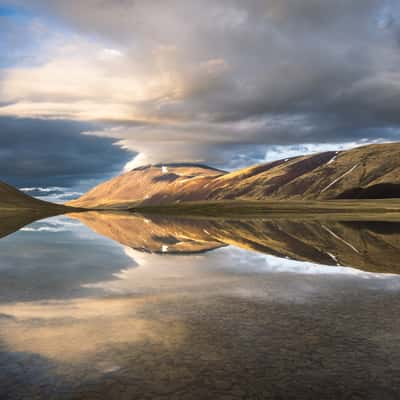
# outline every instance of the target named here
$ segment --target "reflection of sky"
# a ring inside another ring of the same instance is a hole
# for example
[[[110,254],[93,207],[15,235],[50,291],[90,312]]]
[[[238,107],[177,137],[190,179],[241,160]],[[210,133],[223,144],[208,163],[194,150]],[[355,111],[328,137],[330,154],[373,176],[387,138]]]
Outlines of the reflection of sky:
[[[143,295],[164,293],[202,295],[206,292],[210,296],[219,295],[240,297],[244,296],[265,301],[302,302],[316,298],[333,300],[336,293],[346,289],[357,288],[363,290],[400,290],[400,276],[389,274],[374,274],[352,268],[325,266],[310,263],[278,258],[273,256],[250,252],[230,246],[198,255],[168,255],[144,253],[125,247],[125,253],[133,259],[136,266],[123,269],[114,275],[115,279],[85,285],[85,287],[100,289],[111,295]]]
[[[367,288],[382,289],[400,289],[400,277],[389,274],[374,274],[347,267],[322,266],[309,262],[302,262],[251,252],[231,246],[202,254],[191,255],[151,254],[124,247],[116,242],[96,234],[76,220],[60,216],[36,222],[23,228],[18,232],[0,241],[0,300],[5,301],[25,301],[82,297],[97,294],[110,295],[125,295],[184,292],[194,290],[203,291],[206,287],[210,292],[219,291],[223,287],[232,293],[251,293],[251,286],[260,296],[260,290],[254,288],[254,281],[259,279],[274,283],[266,291],[269,297],[274,294],[280,298],[286,298],[289,291],[291,300],[297,296],[303,301],[305,292],[310,293],[310,282],[312,282],[312,293],[330,291],[336,286],[354,284]]]
[[[82,225],[73,220],[63,217],[56,217],[43,221],[39,221],[25,227],[20,231],[0,240],[0,300],[5,301],[16,301],[35,300],[55,298],[69,298],[80,295],[88,291],[81,288],[82,284],[103,279],[111,279],[113,273],[129,264],[132,265],[132,261],[120,250],[120,246],[110,240],[98,236]]]
[[[277,338],[275,344],[281,348],[289,340],[297,361],[302,360],[297,351],[305,351],[290,328],[293,324],[303,331],[300,336],[313,347],[312,337],[324,337],[337,329],[337,319],[342,318],[341,334],[333,338],[346,350],[354,348],[354,335],[370,337],[387,318],[396,314],[396,297],[400,288],[400,276],[372,274],[349,268],[319,266],[311,263],[299,262],[246,251],[232,246],[194,255],[152,254],[128,248],[94,233],[74,219],[60,216],[34,223],[0,241],[0,351],[0,369],[7,370],[7,382],[25,383],[27,388],[40,388],[43,398],[49,398],[62,386],[72,391],[77,380],[85,383],[102,382],[104,376],[123,374],[129,380],[143,368],[141,355],[146,354],[145,361],[153,364],[151,375],[165,372],[159,365],[160,354],[175,357],[194,373],[200,369],[199,358],[209,352],[213,358],[221,348],[214,344],[213,331],[218,324],[217,338],[224,334],[228,360],[250,342],[261,341],[262,346],[269,346],[269,336]],[[379,343],[395,343],[398,334],[386,328],[384,339],[376,338]],[[204,338],[204,347],[192,348],[200,336]],[[233,364],[222,360],[218,368],[229,368]],[[335,346],[329,344],[328,349],[336,357]],[[233,331],[237,346],[230,343]],[[263,357],[276,352],[264,350]],[[256,344],[252,349],[259,355]],[[43,381],[51,382],[44,388]],[[5,393],[0,386],[0,397]],[[359,345],[366,349],[361,339]],[[299,370],[304,370],[300,361]],[[309,351],[305,345],[307,359]],[[246,362],[251,364],[252,356]]]

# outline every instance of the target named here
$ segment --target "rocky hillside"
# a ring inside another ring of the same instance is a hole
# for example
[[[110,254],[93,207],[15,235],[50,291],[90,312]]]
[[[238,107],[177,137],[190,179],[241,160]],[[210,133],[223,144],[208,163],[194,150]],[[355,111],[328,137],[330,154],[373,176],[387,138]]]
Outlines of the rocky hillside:
[[[255,166],[229,173],[203,166],[183,164],[163,165],[153,165],[137,168],[98,186],[80,198],[68,204],[83,207],[108,207],[141,204],[163,204],[197,200],[234,200],[300,199],[325,200],[329,199],[400,198],[400,143],[391,143],[365,146],[346,151],[322,153],[291,158]]]

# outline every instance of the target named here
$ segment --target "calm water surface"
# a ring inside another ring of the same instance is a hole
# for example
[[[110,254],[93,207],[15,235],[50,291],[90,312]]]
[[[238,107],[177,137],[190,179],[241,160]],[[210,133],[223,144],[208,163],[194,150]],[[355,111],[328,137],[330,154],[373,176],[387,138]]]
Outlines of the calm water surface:
[[[145,217],[123,214],[86,213],[52,218],[32,223],[11,234],[10,219],[2,224],[8,228],[0,242],[0,399],[400,399],[400,222],[287,221],[215,221]],[[19,219],[14,229],[23,225]]]

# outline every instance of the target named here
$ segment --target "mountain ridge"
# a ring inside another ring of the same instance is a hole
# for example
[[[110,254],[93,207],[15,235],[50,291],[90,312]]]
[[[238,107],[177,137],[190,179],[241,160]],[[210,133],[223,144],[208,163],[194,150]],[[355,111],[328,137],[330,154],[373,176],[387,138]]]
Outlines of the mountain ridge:
[[[364,146],[342,151],[332,151],[293,157],[252,166],[232,172],[227,172],[203,165],[191,163],[161,163],[136,168],[97,186],[76,200],[66,203],[72,206],[92,208],[111,208],[119,204],[142,205],[159,205],[193,201],[258,200],[326,200],[364,198],[400,198],[400,143],[384,143]]]
[[[160,168],[165,167],[187,167],[202,168],[217,171],[223,173],[228,173],[227,171],[200,163],[182,162],[172,162],[168,163],[161,163],[149,164],[141,165],[130,170],[127,172],[136,171],[147,169],[152,167],[156,167]]]

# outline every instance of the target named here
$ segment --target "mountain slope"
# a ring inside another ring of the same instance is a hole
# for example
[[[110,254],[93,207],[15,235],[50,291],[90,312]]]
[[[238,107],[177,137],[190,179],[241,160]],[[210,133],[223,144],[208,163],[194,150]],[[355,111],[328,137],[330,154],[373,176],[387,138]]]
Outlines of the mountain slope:
[[[83,207],[88,207],[111,206],[115,204],[134,202],[152,203],[157,202],[169,202],[170,196],[175,193],[179,193],[183,194],[183,189],[188,194],[193,193],[193,199],[196,199],[196,192],[200,190],[205,183],[210,182],[216,177],[220,176],[226,172],[199,165],[183,164],[169,164],[167,165],[151,165],[137,168],[129,172],[101,184],[96,187],[78,199],[70,202],[67,204]]]
[[[42,202],[27,195],[13,187],[5,183],[0,182],[0,208],[34,208],[43,206],[44,202]]]
[[[78,199],[68,204],[83,207],[109,207],[129,204],[163,204],[196,200],[256,200],[279,199],[310,199],[315,200],[369,198],[400,198],[400,143],[391,143],[365,146],[346,151],[322,153],[292,158],[255,166],[229,173],[202,166],[180,164],[147,166],[136,169],[100,185]]]
[[[46,210],[57,210],[59,211],[68,209],[66,207],[61,205],[50,203],[36,199],[3,182],[0,182],[0,209],[3,215],[6,211],[10,212],[28,210],[37,210],[41,211]]]
[[[38,200],[27,195],[6,183],[0,182],[0,238],[4,237],[37,220],[74,210],[71,208]]]

